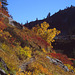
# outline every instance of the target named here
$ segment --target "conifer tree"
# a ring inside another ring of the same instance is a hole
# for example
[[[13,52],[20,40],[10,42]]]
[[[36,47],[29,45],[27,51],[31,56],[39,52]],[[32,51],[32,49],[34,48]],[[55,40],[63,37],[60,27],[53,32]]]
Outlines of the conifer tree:
[[[7,0],[1,0],[2,4],[2,8],[3,8],[7,11],[8,11],[7,4],[8,6]]]
[[[50,11],[47,16],[48,19],[50,16]]]

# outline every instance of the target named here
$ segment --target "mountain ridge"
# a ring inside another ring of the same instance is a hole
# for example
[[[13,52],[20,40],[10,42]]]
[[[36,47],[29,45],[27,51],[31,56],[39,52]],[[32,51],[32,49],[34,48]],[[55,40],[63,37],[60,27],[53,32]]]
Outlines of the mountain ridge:
[[[75,14],[75,7],[73,6],[69,7],[67,7],[67,8],[63,10],[59,10],[59,11],[48,18],[41,20],[32,21],[32,22],[24,24],[24,26],[28,27],[30,30],[33,26],[34,28],[37,24],[41,25],[40,24],[45,21],[48,23],[49,23],[50,27],[48,28],[56,28],[56,29],[61,31],[61,35],[67,35],[65,34],[69,35],[70,34],[75,35],[75,31],[74,33],[75,27],[75,20],[74,22]]]

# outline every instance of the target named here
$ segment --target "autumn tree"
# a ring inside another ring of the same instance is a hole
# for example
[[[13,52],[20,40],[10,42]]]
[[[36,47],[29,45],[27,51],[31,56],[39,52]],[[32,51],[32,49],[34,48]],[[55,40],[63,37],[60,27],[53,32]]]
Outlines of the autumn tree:
[[[51,42],[54,42],[54,37],[60,33],[61,32],[56,29],[57,28],[49,29],[48,30],[49,24],[47,22],[43,22],[42,24],[41,22],[41,27],[38,28],[36,34],[43,38],[43,39],[49,43],[52,48]],[[34,30],[34,29],[33,28],[33,30]]]

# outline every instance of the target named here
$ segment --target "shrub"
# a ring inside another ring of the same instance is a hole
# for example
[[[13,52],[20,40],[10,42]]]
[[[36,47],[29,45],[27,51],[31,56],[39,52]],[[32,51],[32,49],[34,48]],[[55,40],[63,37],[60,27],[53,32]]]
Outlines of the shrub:
[[[31,54],[32,52],[31,48],[30,48],[26,46],[23,48],[21,46],[17,46],[15,49],[16,53],[19,58],[23,60],[23,59],[30,58],[31,58]]]
[[[51,42],[54,42],[54,37],[60,33],[61,32],[55,29],[57,28],[49,29],[48,30],[49,24],[45,22],[43,22],[42,24],[41,22],[41,27],[37,27],[37,32],[35,32],[36,34],[40,36],[46,41],[50,44],[51,48],[52,47]],[[33,28],[33,31],[35,31],[35,28]]]
[[[18,69],[19,61],[15,53],[15,51],[13,51],[13,49],[9,46],[3,43],[0,48],[1,48],[0,52],[0,56],[5,62],[10,70],[12,71],[16,70],[15,71]]]

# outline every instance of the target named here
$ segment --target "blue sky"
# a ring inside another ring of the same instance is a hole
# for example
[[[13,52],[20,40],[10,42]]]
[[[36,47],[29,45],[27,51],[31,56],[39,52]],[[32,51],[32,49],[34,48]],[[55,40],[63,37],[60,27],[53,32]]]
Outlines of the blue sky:
[[[40,20],[47,17],[48,13],[50,12],[52,16],[55,12],[57,12],[61,9],[62,10],[67,7],[70,7],[71,5],[75,6],[75,0],[7,0],[9,5],[8,4],[8,8],[9,14],[13,16],[13,19],[20,23],[24,23],[23,24],[27,22],[28,20],[28,22],[33,21],[37,20],[36,19],[37,17],[39,21]]]

